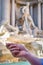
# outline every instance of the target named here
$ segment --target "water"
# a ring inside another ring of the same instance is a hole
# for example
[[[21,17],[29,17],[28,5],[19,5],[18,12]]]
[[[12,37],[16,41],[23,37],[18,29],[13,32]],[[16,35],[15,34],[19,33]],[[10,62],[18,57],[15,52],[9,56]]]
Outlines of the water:
[[[18,62],[14,63],[6,63],[0,64],[1,65],[32,65],[28,62]]]

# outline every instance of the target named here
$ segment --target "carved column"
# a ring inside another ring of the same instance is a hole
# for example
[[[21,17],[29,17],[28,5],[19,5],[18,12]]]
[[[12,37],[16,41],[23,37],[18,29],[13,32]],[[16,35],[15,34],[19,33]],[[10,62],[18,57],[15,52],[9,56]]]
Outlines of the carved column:
[[[12,0],[12,25],[15,26],[15,0]]]
[[[10,22],[10,0],[2,0],[2,23],[5,23],[6,21]]]
[[[41,28],[41,3],[39,1],[38,6],[38,26],[40,30]]]
[[[32,4],[30,8],[31,12],[31,16],[33,17],[33,8]]]

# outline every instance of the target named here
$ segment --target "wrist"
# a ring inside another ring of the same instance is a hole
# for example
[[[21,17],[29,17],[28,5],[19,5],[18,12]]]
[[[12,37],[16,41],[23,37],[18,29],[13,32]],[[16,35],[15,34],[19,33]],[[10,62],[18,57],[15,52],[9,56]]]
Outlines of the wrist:
[[[26,51],[24,56],[26,59],[29,53],[27,52]]]

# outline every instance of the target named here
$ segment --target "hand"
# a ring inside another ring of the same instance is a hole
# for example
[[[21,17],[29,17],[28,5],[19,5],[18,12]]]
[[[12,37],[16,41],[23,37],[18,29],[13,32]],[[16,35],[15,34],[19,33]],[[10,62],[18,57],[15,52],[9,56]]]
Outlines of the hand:
[[[9,49],[14,57],[25,57],[25,56],[28,51],[25,47],[24,45],[19,44],[7,43],[6,47]]]
[[[31,64],[32,65],[41,65],[41,63],[39,59],[34,56],[34,55],[29,52],[28,51],[25,47],[24,45],[16,44],[8,43],[6,46],[11,52],[14,57],[23,57],[27,59]]]

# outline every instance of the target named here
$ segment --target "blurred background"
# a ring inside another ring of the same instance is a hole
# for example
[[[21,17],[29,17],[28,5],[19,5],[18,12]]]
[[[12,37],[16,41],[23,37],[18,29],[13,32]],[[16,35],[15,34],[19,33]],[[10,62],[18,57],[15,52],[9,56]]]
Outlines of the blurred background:
[[[0,26],[4,23],[8,22],[8,24],[13,25],[11,26],[16,27],[18,22],[18,20],[22,15],[22,11],[24,5],[25,7],[27,3],[30,3],[29,10],[31,16],[36,27],[38,27],[38,28],[40,31],[40,37],[42,37],[43,38],[43,0],[0,0]],[[27,61],[23,58],[24,59],[20,58],[22,59],[15,58],[11,55],[10,51],[6,49],[7,48],[0,43],[0,63],[7,62],[17,62],[22,60],[23,61]],[[41,53],[40,56],[43,57],[42,51],[41,50],[42,50],[42,46],[36,44],[34,45],[33,43],[33,46],[37,46],[34,48],[38,48],[36,49],[35,49],[32,47],[30,46],[32,46],[30,42],[30,45],[28,46],[27,44],[26,47],[29,48],[30,51],[36,55],[37,55],[37,50],[39,50],[40,49],[39,53]],[[32,48],[33,48],[34,50],[33,52]],[[43,39],[41,40],[43,41]],[[40,43],[41,43],[41,42],[40,41]]]

